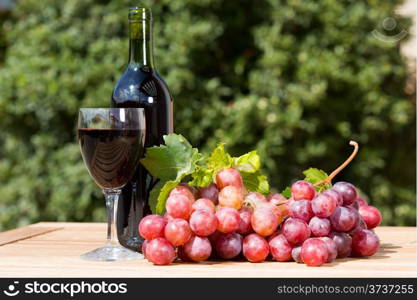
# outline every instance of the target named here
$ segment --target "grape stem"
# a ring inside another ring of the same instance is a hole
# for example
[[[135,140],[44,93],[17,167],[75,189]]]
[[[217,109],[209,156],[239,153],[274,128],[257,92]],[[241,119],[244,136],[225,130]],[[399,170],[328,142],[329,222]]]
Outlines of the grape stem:
[[[354,158],[357,154],[359,149],[359,146],[357,142],[355,141],[350,141],[349,144],[350,145],[354,147],[354,149],[351,155],[336,169],[325,179],[321,181],[314,184],[314,186],[317,186],[330,183],[336,175],[342,171]]]

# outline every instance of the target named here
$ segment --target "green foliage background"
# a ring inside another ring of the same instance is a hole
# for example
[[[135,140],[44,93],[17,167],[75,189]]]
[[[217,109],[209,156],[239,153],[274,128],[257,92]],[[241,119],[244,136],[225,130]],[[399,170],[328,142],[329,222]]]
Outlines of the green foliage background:
[[[401,1],[353,0],[330,1],[228,0],[144,0],[138,4],[152,7],[154,14],[154,29],[157,67],[167,82],[174,96],[176,132],[184,135],[196,146],[206,150],[212,149],[217,142],[224,141],[234,156],[256,148],[261,155],[272,186],[280,190],[302,175],[301,171],[311,166],[319,167],[329,172],[345,159],[352,149],[347,145],[350,138],[359,141],[361,149],[353,164],[336,179],[354,182],[383,213],[384,224],[415,225],[415,86],[405,90],[407,75],[405,59],[400,55],[399,47],[405,40],[389,43],[378,40],[370,33],[388,16],[395,16],[399,30],[409,30],[411,20],[395,15],[394,9]],[[127,7],[135,3],[125,0],[66,0],[19,0],[0,30],[0,157],[0,230],[41,220],[74,221],[104,220],[104,202],[100,192],[89,176],[83,164],[75,137],[75,126],[78,107],[109,106],[112,88],[124,69],[127,59]]]

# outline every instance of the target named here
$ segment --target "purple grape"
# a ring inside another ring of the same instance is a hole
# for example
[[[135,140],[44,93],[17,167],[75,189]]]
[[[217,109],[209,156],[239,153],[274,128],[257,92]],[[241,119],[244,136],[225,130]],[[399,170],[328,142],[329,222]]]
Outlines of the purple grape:
[[[359,219],[359,213],[354,209],[347,207],[342,207],[338,206],[334,211],[332,214],[329,219],[334,230],[342,232],[346,232],[354,228]]]
[[[349,205],[351,204],[356,200],[357,196],[357,192],[355,186],[347,182],[338,182],[333,186],[332,190],[333,189],[336,191],[342,196],[343,200],[343,205]]]
[[[343,205],[343,199],[341,195],[335,190],[334,189],[330,189],[323,192],[323,194],[325,194],[336,199],[338,207]]]
[[[311,232],[310,229],[306,223],[302,220],[295,218],[288,218],[284,223],[282,228],[282,232],[287,240],[293,245],[296,245],[301,243],[310,237]]]
[[[321,237],[320,239],[324,241],[326,244],[328,251],[328,258],[326,262],[329,263],[336,259],[337,255],[338,255],[337,246],[335,242],[331,238],[327,237]]]
[[[309,225],[312,235],[316,236],[317,237],[323,237],[328,235],[331,229],[331,225],[329,220],[326,218],[320,218],[316,216],[310,220]]]
[[[358,232],[353,236],[352,243],[352,247],[355,255],[364,256],[370,256],[374,254],[378,251],[380,243],[378,236],[372,231],[370,230],[363,230]]]
[[[311,202],[312,211],[313,211],[316,216],[323,218],[329,217],[334,211],[337,206],[338,206],[338,202],[336,198],[332,196],[328,193],[322,193],[315,197]]]
[[[291,217],[300,219],[306,222],[307,223],[314,215],[314,214],[311,207],[311,201],[307,200],[299,200],[297,201],[293,201],[291,204],[289,213]]]
[[[303,247],[299,246],[296,246],[298,247],[294,247],[291,252],[291,255],[294,261],[298,263],[303,263],[301,256],[301,248]]]
[[[221,258],[226,259],[230,259],[235,257],[240,254],[240,253],[242,249],[242,242],[243,240],[241,235],[236,233],[231,233],[227,234],[223,234],[217,239],[216,244],[216,252]]]
[[[360,216],[359,219],[355,227],[348,232],[348,234],[352,236],[356,233],[362,230],[367,229],[367,225],[366,223]]]
[[[352,248],[352,239],[348,234],[341,232],[331,232],[330,231],[329,236],[335,243],[337,247],[337,256],[338,258],[342,258],[346,257],[351,254]]]

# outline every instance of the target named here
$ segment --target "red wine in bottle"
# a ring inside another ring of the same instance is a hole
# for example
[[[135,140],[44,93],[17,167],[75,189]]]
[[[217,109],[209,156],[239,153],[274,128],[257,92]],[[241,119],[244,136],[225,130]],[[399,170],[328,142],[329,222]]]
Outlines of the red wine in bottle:
[[[145,147],[163,144],[163,136],[173,132],[173,103],[171,95],[165,82],[155,69],[153,53],[152,32],[152,13],[149,8],[131,7],[129,11],[129,60],[126,70],[115,86],[112,95],[111,105],[118,108],[135,107],[145,108],[146,124]],[[117,229],[118,239],[122,245],[133,250],[141,251],[141,245],[143,241],[138,232],[138,224],[143,217],[151,213],[148,203],[149,193],[158,180],[151,176],[143,166],[139,164],[131,181],[123,188],[118,207]]]

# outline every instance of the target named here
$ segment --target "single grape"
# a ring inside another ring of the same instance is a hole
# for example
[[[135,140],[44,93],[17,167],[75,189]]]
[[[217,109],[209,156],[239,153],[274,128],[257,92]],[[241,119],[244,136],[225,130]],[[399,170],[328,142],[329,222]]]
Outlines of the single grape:
[[[149,241],[146,246],[146,258],[150,261],[156,265],[167,265],[173,262],[175,258],[175,251],[173,246],[164,238],[159,237]]]
[[[291,257],[292,247],[290,243],[289,243],[283,234],[279,234],[273,238],[269,241],[269,246],[272,257],[277,261],[283,262],[291,260],[292,256]]]
[[[251,223],[253,230],[257,233],[262,236],[268,236],[274,233],[278,226],[278,221],[276,215],[269,209],[265,207],[261,207],[255,209],[251,217]]]
[[[215,232],[218,225],[218,221],[216,216],[213,212],[206,210],[202,209],[204,210],[198,210],[192,213],[189,222],[191,229],[196,235],[201,236],[207,236]]]
[[[156,215],[148,215],[141,220],[139,224],[139,232],[140,234],[144,239],[151,240],[158,237],[163,237],[164,235],[164,231],[166,223],[162,216]]]
[[[165,238],[174,246],[178,246],[183,245],[189,240],[192,234],[191,231],[190,227],[187,221],[183,219],[173,219],[166,224],[164,234]]]
[[[218,256],[224,259],[231,259],[239,255],[242,249],[242,240],[243,240],[241,235],[237,233],[230,233],[228,234],[223,234],[218,240],[217,238],[216,247],[216,252]]]
[[[319,266],[323,264],[327,261],[328,257],[328,251],[327,246],[325,242],[318,238],[309,238],[302,244],[301,253],[301,257],[303,262],[309,266]]]
[[[175,218],[179,218],[183,219],[188,220],[191,214],[192,209],[191,204],[188,197],[187,197],[182,194],[176,193],[173,195],[169,196],[166,202],[166,210],[168,214]]]
[[[220,206],[229,207],[236,208],[234,209],[239,209],[242,207],[243,203],[243,196],[240,188],[236,188],[235,186],[225,186],[220,192],[218,197],[219,203]]]
[[[336,231],[345,232],[346,232],[354,228],[357,223],[359,219],[359,215],[357,211],[353,208],[345,207],[338,206],[329,218],[332,226]]]
[[[315,197],[311,202],[311,208],[315,215],[321,218],[326,218],[330,216],[334,211],[338,205],[337,199],[328,193],[322,193]]]
[[[217,173],[216,178],[216,183],[217,187],[221,190],[225,187],[228,186],[233,186],[239,189],[243,189],[243,181],[239,171],[233,168],[226,168],[228,169],[223,169]]]
[[[299,180],[292,184],[291,189],[291,194],[294,200],[312,200],[315,195],[315,190],[313,185],[312,184],[308,182],[303,180]]]
[[[380,242],[378,237],[373,231],[369,230],[363,230],[356,233],[355,234],[352,239],[352,246],[354,253],[354,254],[362,256],[371,256],[377,252],[379,248]]]
[[[358,202],[359,206],[366,206],[368,205],[367,201],[363,198],[361,197],[357,197],[356,201]]]
[[[355,186],[347,182],[337,182],[332,188],[340,194],[343,200],[343,205],[349,205],[353,203],[356,200],[357,196],[357,192]]]
[[[256,207],[257,206],[264,203],[268,203],[268,202],[265,196],[259,193],[255,192],[251,192],[247,194],[244,200],[245,203],[248,203]]]
[[[282,232],[286,238],[292,245],[296,245],[301,243],[305,240],[310,237],[311,232],[307,224],[302,220],[294,218],[288,218],[283,224]]]
[[[362,217],[359,217],[359,221],[357,223],[354,228],[349,231],[348,234],[352,236],[357,232],[365,229],[368,229],[366,224],[364,220],[363,221]]]
[[[261,262],[265,260],[269,253],[269,246],[267,241],[261,236],[255,233],[252,233],[245,237],[243,241],[243,245],[242,250],[243,250],[243,254],[248,261],[253,262]]]
[[[239,229],[240,221],[240,217],[239,213],[236,209],[228,207],[220,207],[216,213],[216,216],[218,220],[218,223],[217,230],[223,233],[232,233],[238,230]]]
[[[331,229],[331,225],[329,220],[326,218],[320,218],[316,216],[310,220],[309,225],[312,235],[316,236],[317,237],[323,237],[328,235]]]
[[[251,218],[253,211],[254,210],[250,207],[244,206],[237,212],[239,212],[240,220],[239,226],[237,230],[237,233],[244,235],[246,235],[253,232],[253,229],[251,223]]]
[[[149,241],[148,240],[144,240],[144,242],[142,244],[141,251],[144,257],[145,259],[146,257],[146,248]]]
[[[352,238],[347,234],[343,232],[330,232],[328,237],[332,238],[336,245],[338,254],[337,257],[339,258],[343,258],[349,256],[351,252],[352,248]]]
[[[326,194],[326,195],[335,199],[337,203],[337,206],[342,206],[343,204],[343,200],[342,196],[335,190],[333,189],[329,189],[325,191],[321,194]]]
[[[188,186],[180,185],[178,185],[178,186],[171,190],[169,196],[180,195],[187,197],[191,204],[194,203],[195,199],[193,192],[192,192]]]
[[[214,203],[212,204],[217,205],[218,203],[218,199],[219,189],[218,189],[216,184],[212,183],[214,184],[210,184],[208,187],[204,187],[200,188],[199,193],[199,197],[201,198],[205,198],[209,199]]]
[[[311,201],[307,200],[300,200],[292,202],[289,210],[289,214],[291,217],[300,219],[308,223],[310,220],[314,215],[311,204]]]
[[[301,248],[303,247],[299,246],[297,246],[292,249],[291,254],[293,260],[298,263],[303,263],[301,256]]]
[[[201,261],[205,260],[209,258],[212,251],[212,248],[209,239],[206,237],[192,236],[188,242],[182,247],[184,247],[184,251],[187,257],[193,261]]]
[[[369,206],[363,206],[359,207],[359,213],[362,218],[365,222],[367,226],[368,229],[372,229],[376,227],[381,224],[382,218],[381,214],[377,208],[373,206],[367,205]]]
[[[199,210],[200,209],[204,209],[210,211],[214,213],[216,212],[216,210],[215,206],[211,200],[207,198],[201,198],[197,200],[192,204],[192,210],[195,211]]]
[[[327,237],[320,237],[321,240],[324,241],[327,247],[328,253],[328,258],[326,262],[329,263],[330,263],[335,260],[338,254],[337,247],[336,243],[331,238]]]

